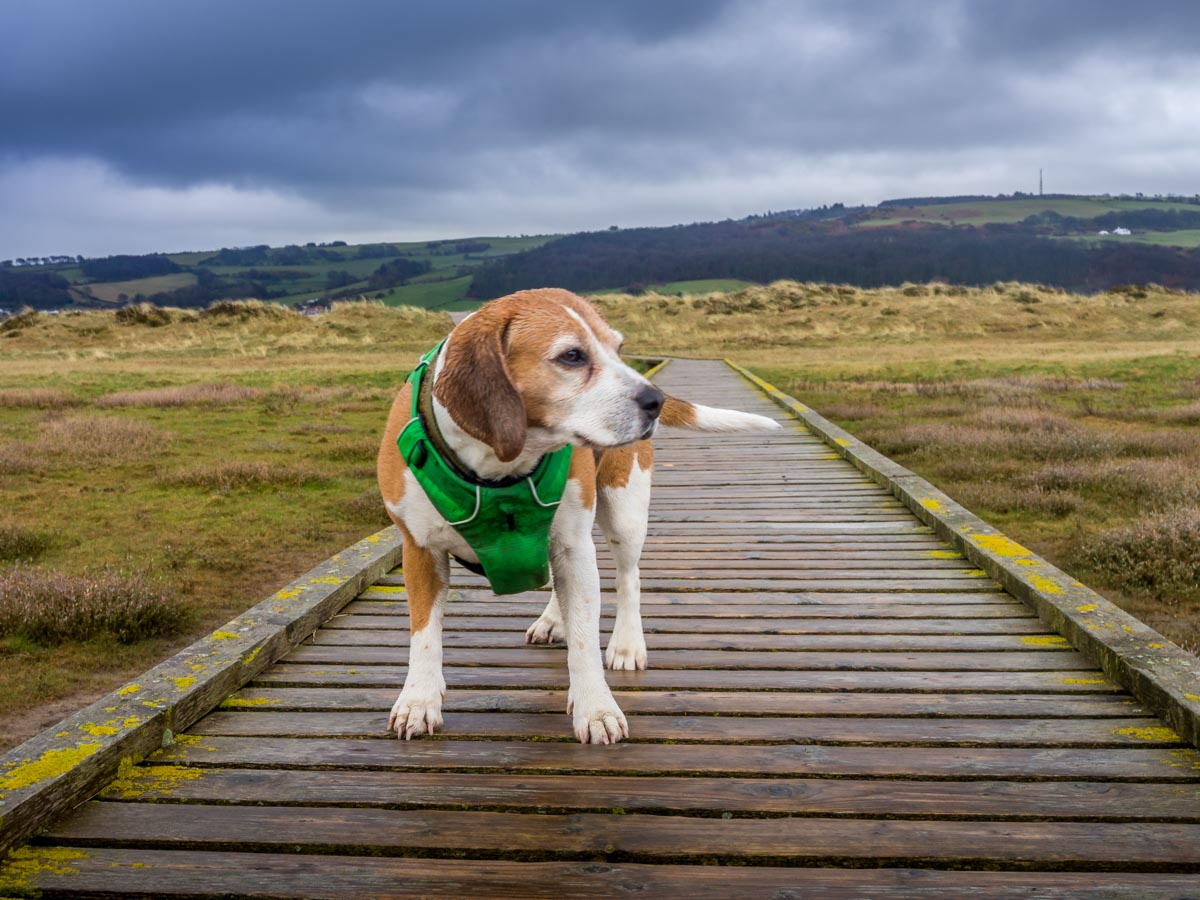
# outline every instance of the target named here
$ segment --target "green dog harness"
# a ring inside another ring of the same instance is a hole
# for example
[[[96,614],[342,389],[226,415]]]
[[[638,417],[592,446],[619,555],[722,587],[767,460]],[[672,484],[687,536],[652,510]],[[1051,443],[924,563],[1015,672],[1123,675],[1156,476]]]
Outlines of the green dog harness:
[[[407,465],[439,514],[465,539],[477,556],[483,573],[497,595],[513,594],[544,587],[549,581],[549,535],[552,521],[565,490],[572,452],[570,444],[541,458],[531,474],[506,482],[483,482],[470,477],[439,453],[428,428],[438,429],[432,418],[431,397],[427,417],[421,413],[421,394],[425,374],[446,341],[441,342],[423,356],[408,378],[412,385],[411,417],[397,439],[398,448]]]

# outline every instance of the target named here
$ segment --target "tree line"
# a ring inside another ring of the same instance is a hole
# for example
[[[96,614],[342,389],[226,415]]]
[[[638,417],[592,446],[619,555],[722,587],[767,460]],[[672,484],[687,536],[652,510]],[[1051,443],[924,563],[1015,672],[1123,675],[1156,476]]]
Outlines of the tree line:
[[[575,234],[487,264],[475,272],[469,296],[486,299],[531,286],[554,285],[576,290],[598,290],[693,279],[736,278],[764,283],[779,279],[845,283],[868,287],[939,280],[968,286],[1009,280],[1034,282],[1084,292],[1103,290],[1117,284],[1154,282],[1171,287],[1200,290],[1200,252],[1130,242],[1091,244],[1039,235],[1034,228],[1021,225],[948,228],[921,224],[851,230],[842,222],[757,220]]]

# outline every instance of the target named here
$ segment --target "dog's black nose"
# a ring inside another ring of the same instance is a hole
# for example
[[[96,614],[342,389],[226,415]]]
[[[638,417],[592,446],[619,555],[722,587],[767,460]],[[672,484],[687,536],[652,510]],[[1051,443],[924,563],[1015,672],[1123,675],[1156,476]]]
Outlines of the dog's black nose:
[[[651,419],[657,418],[661,411],[664,400],[664,394],[652,385],[647,385],[634,398],[640,409]]]

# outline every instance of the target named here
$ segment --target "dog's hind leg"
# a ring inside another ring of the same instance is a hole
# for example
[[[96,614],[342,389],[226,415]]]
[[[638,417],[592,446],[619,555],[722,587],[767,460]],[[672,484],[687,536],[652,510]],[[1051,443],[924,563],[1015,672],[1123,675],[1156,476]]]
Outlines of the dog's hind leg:
[[[442,621],[449,581],[449,561],[446,552],[436,553],[417,545],[405,527],[399,524],[403,537],[403,567],[410,620],[410,639],[408,669],[403,688],[391,711],[387,729],[406,739],[423,734],[432,734],[443,722],[441,710],[446,687],[442,669]]]
[[[651,441],[647,440],[620,451],[606,451],[601,459],[597,474],[598,499],[597,520],[608,542],[616,567],[617,610],[612,633],[605,654],[606,666],[612,669],[646,669],[647,654],[640,614],[640,558],[646,538],[653,462]]]
[[[553,587],[553,572],[551,572],[551,593],[548,603],[541,615],[527,629],[525,639],[526,643],[534,644],[558,642],[564,640],[564,622],[558,599]]]

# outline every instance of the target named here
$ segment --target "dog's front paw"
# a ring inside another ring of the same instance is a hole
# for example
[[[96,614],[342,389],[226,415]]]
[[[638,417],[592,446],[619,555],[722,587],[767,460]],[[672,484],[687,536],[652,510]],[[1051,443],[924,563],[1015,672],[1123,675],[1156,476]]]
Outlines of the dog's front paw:
[[[616,743],[629,735],[628,723],[625,716],[608,691],[603,692],[607,696],[596,696],[576,701],[574,691],[569,691],[567,713],[573,715],[574,733],[581,743],[603,744]]]
[[[605,652],[605,659],[607,667],[614,670],[644,670],[647,666],[647,648],[639,620],[633,627],[624,626],[619,620],[614,628]]]
[[[525,639],[526,643],[532,644],[561,642],[564,638],[565,632],[562,617],[554,617],[544,612],[527,629]]]
[[[388,732],[395,731],[396,735],[407,740],[422,734],[433,734],[437,728],[443,724],[441,710],[444,692],[444,683],[440,688],[436,685],[411,685],[406,683],[392,708],[388,723]]]

